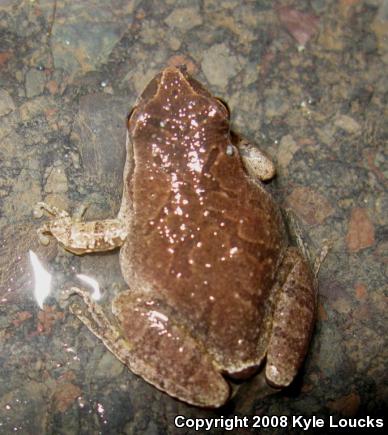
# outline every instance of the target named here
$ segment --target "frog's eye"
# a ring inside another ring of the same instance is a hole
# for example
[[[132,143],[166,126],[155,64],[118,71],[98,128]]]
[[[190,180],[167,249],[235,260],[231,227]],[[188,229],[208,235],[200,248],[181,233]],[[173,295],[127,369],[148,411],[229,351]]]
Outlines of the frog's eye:
[[[222,99],[218,97],[216,98],[220,104],[221,103],[222,107],[223,106],[226,111],[228,119],[230,118],[230,109],[227,103]]]

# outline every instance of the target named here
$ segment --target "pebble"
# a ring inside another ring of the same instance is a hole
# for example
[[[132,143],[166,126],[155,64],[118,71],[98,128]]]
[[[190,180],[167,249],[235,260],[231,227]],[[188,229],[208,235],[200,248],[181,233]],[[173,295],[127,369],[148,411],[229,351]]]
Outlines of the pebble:
[[[222,88],[226,87],[230,79],[238,73],[240,69],[238,59],[230,53],[230,51],[226,44],[221,43],[214,45],[203,53],[204,54],[201,66],[206,78],[210,84]]]

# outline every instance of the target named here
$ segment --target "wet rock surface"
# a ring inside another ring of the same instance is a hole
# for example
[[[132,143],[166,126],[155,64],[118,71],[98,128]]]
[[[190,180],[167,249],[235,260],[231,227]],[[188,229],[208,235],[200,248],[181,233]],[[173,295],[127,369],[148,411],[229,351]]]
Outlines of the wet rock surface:
[[[195,433],[174,427],[174,416],[206,418],[264,415],[297,415],[340,418],[382,417],[387,407],[387,239],[387,130],[388,2],[384,0],[218,2],[160,1],[69,2],[48,0],[43,2],[0,2],[0,412],[0,433]],[[71,211],[81,204],[87,204],[86,219],[114,217],[120,205],[125,138],[125,119],[143,87],[153,75],[167,65],[184,64],[201,81],[230,105],[234,128],[263,148],[278,164],[278,177],[268,185],[281,206],[295,214],[303,238],[314,258],[326,244],[330,248],[319,275],[318,319],[308,356],[300,374],[291,387],[278,394],[263,398],[256,380],[246,385],[223,410],[215,412],[192,408],[165,395],[127,371],[86,328],[57,301],[60,289],[77,282],[76,273],[87,273],[99,281],[104,294],[102,302],[107,308],[113,295],[125,288],[116,253],[77,258],[52,244],[45,248],[37,242],[36,230],[40,222],[31,217],[35,203],[42,200]],[[34,298],[34,282],[28,252],[32,249],[54,277],[52,293],[41,310]],[[289,433],[290,428],[261,429],[263,433]],[[221,427],[210,433],[226,433]]]

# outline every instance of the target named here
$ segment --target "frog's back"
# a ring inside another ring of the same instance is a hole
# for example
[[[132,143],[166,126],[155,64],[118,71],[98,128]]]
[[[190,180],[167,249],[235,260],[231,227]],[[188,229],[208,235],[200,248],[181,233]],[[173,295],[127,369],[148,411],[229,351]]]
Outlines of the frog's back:
[[[269,299],[275,276],[285,248],[282,222],[278,211],[270,196],[246,176],[237,150],[231,151],[228,114],[224,106],[197,83],[175,68],[167,69],[149,85],[143,94],[129,124],[136,164],[126,181],[132,204],[131,239],[122,250],[123,272],[128,283],[134,290],[149,290],[164,306],[165,314],[183,324],[195,337],[205,342],[206,347],[223,369],[229,373],[236,372],[256,363],[265,354],[269,328],[267,324],[271,305]]]

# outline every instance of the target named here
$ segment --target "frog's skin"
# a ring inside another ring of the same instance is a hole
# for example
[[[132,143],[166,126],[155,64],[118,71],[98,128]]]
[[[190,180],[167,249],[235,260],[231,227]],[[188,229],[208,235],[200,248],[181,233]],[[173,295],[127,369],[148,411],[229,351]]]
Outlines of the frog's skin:
[[[74,312],[114,355],[134,372],[161,390],[190,404],[206,407],[220,407],[230,397],[230,387],[224,376],[239,378],[250,376],[262,365],[268,384],[280,388],[289,385],[295,376],[306,354],[314,321],[316,295],[313,276],[306,260],[297,248],[289,246],[280,211],[260,181],[274,176],[273,164],[262,153],[230,132],[229,113],[225,106],[182,69],[168,67],[156,76],[144,90],[128,120],[127,158],[125,163],[123,196],[120,210],[116,219],[83,223],[44,203],[38,205],[53,214],[54,218],[40,229],[40,234],[50,233],[68,250],[77,254],[100,251],[121,247],[120,262],[123,275],[130,289],[119,294],[113,301],[111,321],[84,290],[74,288],[70,290],[81,295],[88,308],[72,308]]]

